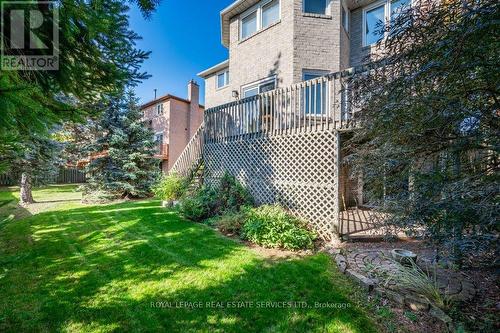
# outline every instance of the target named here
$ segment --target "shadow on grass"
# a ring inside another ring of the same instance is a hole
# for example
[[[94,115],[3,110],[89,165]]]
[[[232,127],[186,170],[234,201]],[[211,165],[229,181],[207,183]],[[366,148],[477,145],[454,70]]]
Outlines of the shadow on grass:
[[[327,255],[316,255],[300,259],[269,262],[238,243],[221,236],[204,226],[183,221],[175,213],[162,210],[155,201],[86,207],[44,213],[7,225],[0,237],[0,324],[0,331],[125,331],[181,331],[260,332],[264,331],[293,332],[319,331],[336,332],[365,332],[376,331],[367,315],[354,306],[347,297],[352,290],[349,284],[333,269]],[[315,302],[346,304],[349,308],[315,307]],[[275,308],[275,302],[308,302],[297,303],[298,307]],[[244,302],[246,307],[228,307],[227,302]]]
[[[12,220],[17,217],[25,217],[32,216],[30,212],[24,208],[18,205],[18,198],[14,194],[17,188],[9,187],[1,187],[0,190],[0,231],[6,223]]]

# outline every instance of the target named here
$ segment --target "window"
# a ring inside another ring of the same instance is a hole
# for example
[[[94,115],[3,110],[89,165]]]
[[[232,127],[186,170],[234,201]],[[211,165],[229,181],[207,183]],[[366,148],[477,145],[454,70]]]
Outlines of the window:
[[[391,8],[390,16],[391,22],[395,19],[396,19],[399,14],[405,9],[409,7],[411,4],[411,0],[393,0],[392,2],[391,0],[391,5],[390,10]]]
[[[221,71],[218,75],[217,73],[217,89],[219,89],[225,87],[229,84],[229,72],[230,71],[226,70],[222,72]]]
[[[349,30],[349,12],[346,8],[342,2],[341,9],[341,19],[342,25],[345,31],[348,32]]]
[[[158,133],[156,134],[155,135],[155,143],[158,144],[162,144],[163,142],[163,133]]]
[[[383,25],[387,25],[393,20],[407,7],[411,5],[412,0],[383,0],[365,8],[363,11],[363,46],[372,45],[385,37],[381,30],[383,30]]]
[[[320,14],[326,14],[327,8],[327,4],[328,0],[302,0],[304,1],[303,5],[304,7],[303,9],[305,13]]]
[[[262,28],[265,28],[278,21],[279,19],[279,0],[273,0],[267,4],[262,7]]]
[[[326,85],[324,84],[318,83],[310,86],[306,86],[302,92],[303,106],[305,109],[305,114],[312,115],[321,115],[326,113],[327,107],[326,109],[328,99]],[[327,74],[327,71],[303,71],[303,80],[306,81],[314,79],[322,76]]]
[[[241,38],[243,39],[248,37],[257,31],[257,12],[254,12],[242,19],[242,24]]]
[[[280,17],[280,0],[272,0],[270,1],[262,1],[258,4],[247,11],[241,15],[240,24],[240,39],[244,39],[249,37],[258,31],[262,29],[266,28],[279,21]]]
[[[163,104],[158,104],[156,108],[157,114],[158,115],[162,115],[163,113]]]
[[[259,94],[262,93],[273,90],[276,88],[276,81],[275,77],[270,77],[272,78],[267,78],[255,83],[242,88],[243,94],[243,98],[246,98],[254,96]]]

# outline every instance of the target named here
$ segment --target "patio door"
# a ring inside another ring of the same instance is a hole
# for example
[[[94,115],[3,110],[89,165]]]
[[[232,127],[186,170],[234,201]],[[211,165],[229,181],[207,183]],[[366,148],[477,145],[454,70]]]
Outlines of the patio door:
[[[259,131],[258,127],[258,120],[261,119],[263,128],[259,130],[270,130],[271,121],[270,116],[272,113],[272,98],[267,97],[263,97],[262,100],[256,103],[249,102],[244,104],[246,114],[250,113],[251,125],[250,123],[251,131]],[[276,89],[276,77],[275,76],[258,81],[243,88],[243,98],[249,98]]]

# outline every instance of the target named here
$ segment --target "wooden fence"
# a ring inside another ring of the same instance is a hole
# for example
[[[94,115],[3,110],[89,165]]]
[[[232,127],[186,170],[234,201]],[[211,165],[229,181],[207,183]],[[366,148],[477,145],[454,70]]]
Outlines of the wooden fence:
[[[86,177],[85,173],[81,170],[77,169],[60,169],[58,174],[45,177],[44,179],[44,183],[53,184],[71,184],[82,183],[86,182]],[[11,186],[18,185],[20,177],[14,175],[8,174],[2,174],[0,177],[0,186]]]

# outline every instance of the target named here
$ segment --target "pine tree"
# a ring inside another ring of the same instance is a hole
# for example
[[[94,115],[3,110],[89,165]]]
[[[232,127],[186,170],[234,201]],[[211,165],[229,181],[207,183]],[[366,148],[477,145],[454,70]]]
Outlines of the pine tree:
[[[144,125],[141,120],[142,114],[138,107],[136,98],[132,92],[109,96],[105,103],[105,110],[99,124],[99,128],[102,134],[91,146],[90,149],[94,156],[87,168],[90,178],[85,186],[85,192],[88,197],[96,196],[100,198],[112,199],[119,198],[137,198],[149,196],[151,185],[157,180],[159,172],[158,162],[154,159],[155,145],[153,138],[153,132]]]

